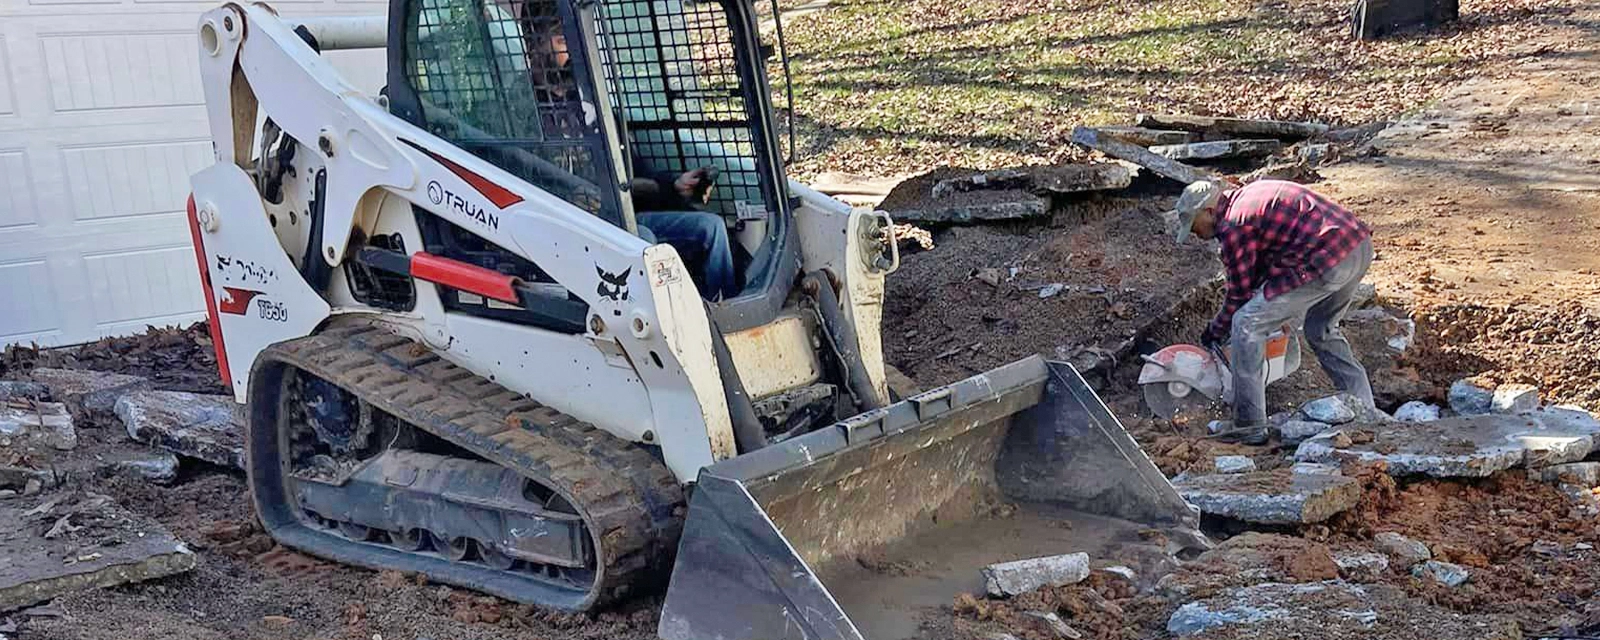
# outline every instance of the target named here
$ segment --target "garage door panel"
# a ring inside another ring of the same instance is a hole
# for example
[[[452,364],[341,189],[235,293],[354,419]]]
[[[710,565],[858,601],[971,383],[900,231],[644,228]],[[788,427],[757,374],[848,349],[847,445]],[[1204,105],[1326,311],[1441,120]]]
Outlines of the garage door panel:
[[[26,155],[22,149],[0,151],[0,230],[16,230],[34,226],[37,222],[34,191]]]
[[[15,115],[15,90],[12,85],[10,68],[12,59],[7,47],[8,43],[6,37],[0,37],[0,117]]]
[[[39,341],[48,343],[47,336],[59,333],[60,325],[57,307],[47,263],[42,258],[0,264],[0,300],[6,300],[5,312],[0,314],[0,343]]]
[[[72,201],[74,219],[84,221],[170,213],[180,211],[189,191],[189,176],[212,163],[209,140],[187,140],[65,148],[61,153],[67,189]]]
[[[196,313],[203,310],[203,299],[195,266],[193,249],[186,244],[109,253],[89,254],[84,256],[85,275],[89,278],[93,312],[97,328],[103,332],[128,327],[138,329],[155,320]]]
[[[198,105],[204,102],[200,84],[195,36],[189,30],[132,34],[41,34],[39,38],[55,111],[64,112],[126,108]]]

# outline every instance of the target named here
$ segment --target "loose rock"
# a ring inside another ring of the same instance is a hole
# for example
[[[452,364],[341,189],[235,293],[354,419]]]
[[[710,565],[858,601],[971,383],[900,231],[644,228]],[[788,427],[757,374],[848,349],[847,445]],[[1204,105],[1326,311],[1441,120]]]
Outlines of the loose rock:
[[[1174,484],[1184,499],[1206,513],[1261,524],[1296,524],[1320,522],[1338,513],[1354,507],[1360,500],[1360,485],[1356,480],[1342,476],[1295,474],[1280,470],[1274,471],[1215,475],[1190,478]]]
[[[1013,596],[1047,586],[1060,586],[1080,582],[1089,575],[1089,559],[1086,552],[1027,559],[990,565],[982,570],[988,594],[1001,597]]]
[[[1027,611],[1022,614],[1028,618],[1036,621],[1048,633],[1056,638],[1070,640],[1082,640],[1083,634],[1069,625],[1054,612]]]
[[[230,397],[167,391],[138,391],[125,396],[116,403],[116,413],[123,421],[131,438],[181,455],[220,465],[242,469],[244,428],[235,411],[235,404]]]
[[[1600,462],[1579,462],[1549,466],[1540,471],[1541,478],[1546,482],[1553,484],[1569,484],[1589,488],[1600,486]]]
[[[1307,402],[1300,409],[1311,420],[1331,425],[1338,425],[1347,423],[1356,419],[1356,412],[1347,405],[1343,396],[1332,396]]]
[[[1504,384],[1499,386],[1493,391],[1491,402],[1491,411],[1498,413],[1512,414],[1533,411],[1539,409],[1539,389],[1535,386],[1524,384]]]
[[[76,448],[78,441],[72,418],[64,404],[55,402],[41,402],[29,400],[13,400],[0,405],[0,438],[27,439],[58,450],[70,450]]]
[[[1394,417],[1398,420],[1404,422],[1425,422],[1439,419],[1441,410],[1439,406],[1419,401],[1412,401],[1404,404],[1395,410]]]
[[[1251,458],[1244,456],[1231,455],[1229,456],[1220,456],[1215,459],[1214,464],[1217,472],[1227,474],[1242,473],[1255,471],[1257,467],[1255,463]]]
[[[1477,415],[1490,413],[1493,403],[1493,390],[1485,387],[1469,379],[1455,381],[1450,387],[1447,396],[1448,404],[1453,412],[1459,415]]]
[[[1452,563],[1429,560],[1413,568],[1412,573],[1413,577],[1431,579],[1452,588],[1457,587],[1467,582],[1470,578],[1470,574],[1466,568]]]
[[[1280,437],[1284,444],[1294,445],[1316,436],[1332,428],[1329,424],[1321,422],[1301,420],[1290,420],[1279,426]]]
[[[1343,578],[1356,582],[1376,582],[1388,571],[1389,563],[1387,556],[1377,553],[1353,553],[1337,555],[1333,558]]]
[[[53,400],[64,403],[73,417],[88,424],[111,419],[115,404],[119,398],[130,392],[150,388],[151,382],[143,377],[98,371],[73,369],[37,368],[30,373],[33,379],[47,387]]]
[[[1394,532],[1383,532],[1374,535],[1374,544],[1376,548],[1404,567],[1410,567],[1418,563],[1429,560],[1432,556],[1431,552],[1425,544]]]

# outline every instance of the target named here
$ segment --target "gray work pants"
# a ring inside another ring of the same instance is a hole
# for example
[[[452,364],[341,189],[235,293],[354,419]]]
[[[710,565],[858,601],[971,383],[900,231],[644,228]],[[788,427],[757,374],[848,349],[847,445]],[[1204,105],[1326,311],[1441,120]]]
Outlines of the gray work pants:
[[[1232,322],[1230,357],[1233,378],[1235,423],[1239,425],[1261,423],[1266,420],[1264,353],[1267,337],[1282,326],[1304,316],[1305,336],[1325,371],[1340,390],[1353,394],[1370,406],[1374,405],[1369,377],[1338,327],[1352,302],[1359,283],[1368,270],[1374,255],[1369,238],[1334,267],[1317,278],[1268,301],[1260,291],[1236,312]]]

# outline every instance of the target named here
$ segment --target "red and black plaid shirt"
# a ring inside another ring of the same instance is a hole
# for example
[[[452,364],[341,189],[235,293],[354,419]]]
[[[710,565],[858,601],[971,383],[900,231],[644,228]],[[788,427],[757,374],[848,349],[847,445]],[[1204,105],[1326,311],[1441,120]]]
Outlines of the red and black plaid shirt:
[[[1224,212],[1217,221],[1216,236],[1221,244],[1221,257],[1226,270],[1227,288],[1224,306],[1208,328],[1208,337],[1219,342],[1229,336],[1233,315],[1260,290],[1268,300],[1315,279],[1340,262],[1370,236],[1370,229],[1347,209],[1299,184],[1285,181],[1260,180],[1222,195],[1217,209]]]

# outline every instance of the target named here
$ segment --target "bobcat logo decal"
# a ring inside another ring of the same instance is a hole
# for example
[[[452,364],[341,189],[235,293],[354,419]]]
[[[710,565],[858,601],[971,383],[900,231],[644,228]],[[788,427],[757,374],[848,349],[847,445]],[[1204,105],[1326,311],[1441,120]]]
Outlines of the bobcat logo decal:
[[[599,278],[597,292],[601,297],[614,301],[626,301],[629,295],[627,279],[629,271],[628,267],[618,273],[609,273],[597,264],[595,265]]]

